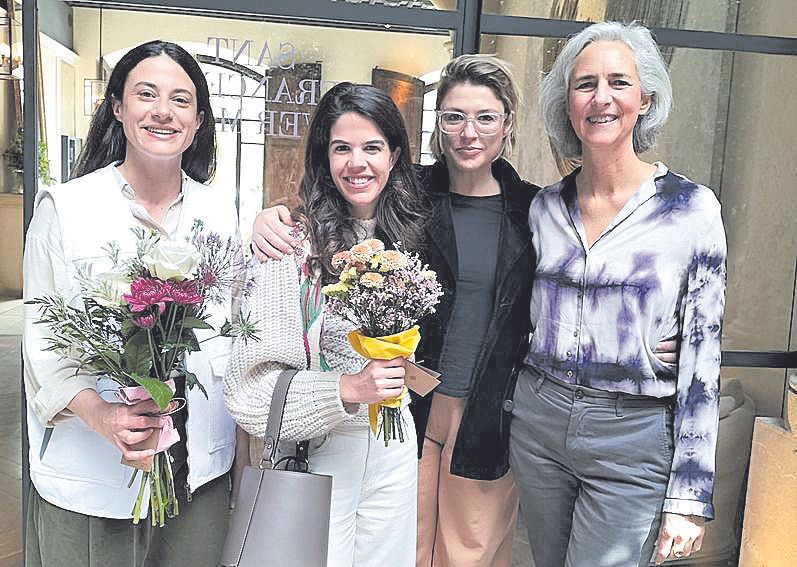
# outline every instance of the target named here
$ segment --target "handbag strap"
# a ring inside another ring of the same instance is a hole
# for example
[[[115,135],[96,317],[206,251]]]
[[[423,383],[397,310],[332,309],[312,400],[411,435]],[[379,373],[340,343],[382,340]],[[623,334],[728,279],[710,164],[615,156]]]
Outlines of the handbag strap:
[[[285,404],[288,391],[291,381],[299,370],[291,369],[280,372],[275,386],[270,405],[269,413],[266,430],[265,443],[263,454],[259,465],[261,469],[272,469],[278,446]]]

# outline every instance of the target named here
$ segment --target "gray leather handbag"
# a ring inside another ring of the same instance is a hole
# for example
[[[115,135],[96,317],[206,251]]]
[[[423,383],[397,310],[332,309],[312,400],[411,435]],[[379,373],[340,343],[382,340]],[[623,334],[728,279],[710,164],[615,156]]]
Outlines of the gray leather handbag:
[[[327,561],[332,481],[332,476],[307,472],[307,461],[305,456],[287,457],[275,463],[286,396],[290,383],[297,371],[288,370],[280,373],[271,402],[267,425],[264,450],[260,463],[255,466],[247,466],[244,470],[238,493],[237,504],[232,514],[221,559],[222,567],[326,567]],[[286,460],[289,470],[276,468]]]

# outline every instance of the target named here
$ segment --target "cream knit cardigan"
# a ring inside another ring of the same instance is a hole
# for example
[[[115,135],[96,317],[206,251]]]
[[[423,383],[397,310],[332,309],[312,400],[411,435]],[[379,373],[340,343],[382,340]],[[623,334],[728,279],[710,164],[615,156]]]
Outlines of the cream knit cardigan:
[[[279,372],[287,368],[301,369],[294,378],[287,395],[281,431],[281,441],[296,441],[322,437],[344,423],[368,426],[367,409],[361,404],[343,404],[340,398],[339,381],[342,373],[357,373],[367,361],[353,351],[345,336],[354,325],[338,317],[320,315],[308,333],[312,361],[317,361],[322,347],[325,360],[334,371],[325,372],[317,367],[308,369],[303,333],[303,319],[300,302],[300,278],[299,263],[303,260],[294,256],[287,256],[279,261],[266,261],[254,266],[254,289],[243,307],[258,330],[259,341],[235,341],[225,377],[225,401],[230,414],[245,431],[258,438],[264,438],[271,399]]]

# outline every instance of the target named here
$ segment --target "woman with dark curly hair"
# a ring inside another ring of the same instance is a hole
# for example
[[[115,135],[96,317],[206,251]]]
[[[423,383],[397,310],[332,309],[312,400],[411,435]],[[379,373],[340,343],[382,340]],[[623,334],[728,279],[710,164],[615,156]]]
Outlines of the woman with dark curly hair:
[[[325,311],[321,286],[337,279],[331,268],[332,256],[371,236],[389,243],[400,242],[410,250],[418,247],[422,236],[423,202],[409,160],[409,143],[400,113],[389,96],[372,86],[340,83],[324,95],[311,122],[305,157],[305,174],[299,190],[301,205],[294,213],[304,226],[301,247],[278,262],[266,262],[255,267],[255,290],[248,303],[251,320],[258,326],[262,340],[252,344],[236,343],[226,379],[226,404],[237,422],[258,441],[251,453],[259,455],[277,375],[285,368],[299,369],[288,390],[281,432],[284,441],[309,440],[309,470],[333,476],[328,562],[332,566],[384,566],[409,567],[415,564],[415,528],[417,475],[415,438],[410,435],[402,442],[385,443],[371,434],[366,406],[399,395],[404,384],[404,359],[366,361],[355,353],[345,337],[354,325],[337,315]],[[401,413],[407,428],[414,427],[406,397]]]

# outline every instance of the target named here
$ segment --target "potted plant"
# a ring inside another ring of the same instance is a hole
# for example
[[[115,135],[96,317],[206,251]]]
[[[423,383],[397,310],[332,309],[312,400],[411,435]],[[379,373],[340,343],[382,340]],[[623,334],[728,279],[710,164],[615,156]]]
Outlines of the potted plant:
[[[22,193],[22,182],[21,178],[24,168],[23,151],[24,133],[22,128],[18,128],[8,148],[3,154],[6,160],[6,168],[12,173],[13,183],[7,183],[4,189],[7,192],[11,192]],[[40,183],[47,185],[53,184],[49,169],[49,162],[47,158],[47,143],[41,140],[38,145],[38,175]]]

